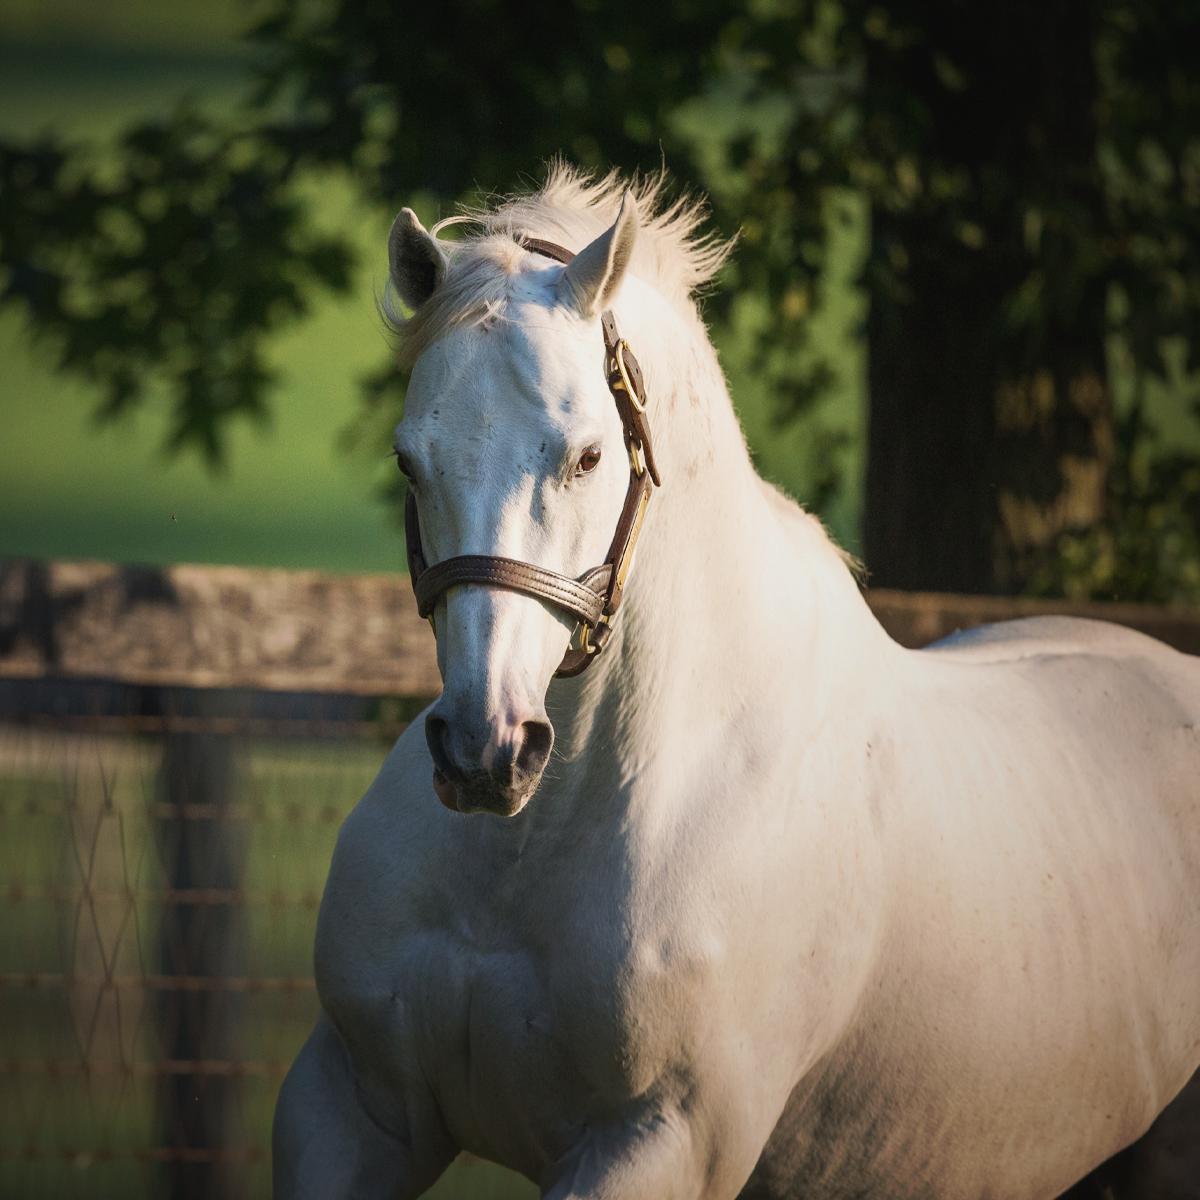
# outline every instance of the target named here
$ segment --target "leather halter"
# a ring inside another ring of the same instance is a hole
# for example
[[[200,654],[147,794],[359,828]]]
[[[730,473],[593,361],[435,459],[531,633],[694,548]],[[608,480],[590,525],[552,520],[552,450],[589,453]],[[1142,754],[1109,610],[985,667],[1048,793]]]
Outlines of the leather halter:
[[[424,555],[416,499],[410,489],[406,502],[405,525],[410,576],[420,614],[430,620],[440,596],[449,588],[465,585],[493,586],[520,592],[553,605],[574,617],[577,623],[570,645],[555,675],[562,677],[578,675],[605,649],[621,602],[652,487],[662,485],[653,452],[642,372],[634,354],[619,336],[612,311],[605,309],[601,316],[607,383],[620,416],[630,461],[630,476],[624,504],[604,562],[575,579],[539,566],[495,555],[461,555],[428,566]],[[530,251],[567,265],[576,255],[554,243],[530,237],[518,237],[520,244]]]

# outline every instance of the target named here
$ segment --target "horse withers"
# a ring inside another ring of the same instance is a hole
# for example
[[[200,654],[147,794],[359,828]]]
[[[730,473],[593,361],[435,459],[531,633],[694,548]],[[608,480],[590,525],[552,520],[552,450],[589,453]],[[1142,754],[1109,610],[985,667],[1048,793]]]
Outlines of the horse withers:
[[[697,210],[558,168],[540,191],[475,214],[469,236],[448,244],[402,212],[389,243],[401,354],[413,369],[395,450],[410,483],[409,543],[419,603],[434,623],[444,694],[401,738],[339,836],[319,917],[315,971],[323,1013],[282,1087],[275,1123],[275,1180],[279,1200],[420,1196],[462,1149],[523,1172],[552,1200],[1054,1197],[1144,1132],[1200,1064],[1200,663],[1138,634],[1099,623],[1047,618],[985,627],[917,653],[894,645],[871,616],[847,562],[815,520],[756,476],[692,293],[718,269],[727,248],[696,238]]]

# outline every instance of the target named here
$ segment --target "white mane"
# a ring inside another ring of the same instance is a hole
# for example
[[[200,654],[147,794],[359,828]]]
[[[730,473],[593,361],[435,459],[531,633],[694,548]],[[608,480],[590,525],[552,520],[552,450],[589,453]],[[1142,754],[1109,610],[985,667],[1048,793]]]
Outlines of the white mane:
[[[667,203],[663,196],[669,180],[665,172],[626,179],[615,171],[598,178],[558,160],[551,165],[545,182],[537,191],[499,199],[438,222],[431,231],[440,241],[448,260],[446,276],[432,296],[411,315],[402,314],[390,289],[383,298],[383,315],[398,336],[401,361],[408,366],[434,339],[453,327],[484,321],[499,315],[509,297],[511,282],[526,252],[515,239],[522,234],[555,241],[577,252],[614,222],[624,193],[632,191],[638,208],[639,234],[630,269],[674,304],[690,307],[694,291],[711,280],[732,251],[733,241],[696,233],[709,211],[704,201],[685,195]],[[439,239],[443,230],[466,225],[474,231],[469,237],[453,241]]]
[[[491,233],[519,231],[559,239],[576,251],[613,224],[624,193],[631,190],[638,206],[639,235],[632,263],[633,271],[673,301],[685,302],[695,290],[711,280],[730,254],[733,244],[712,234],[696,236],[709,213],[705,201],[685,195],[665,204],[663,194],[670,182],[665,171],[626,180],[615,170],[598,179],[560,161],[552,164],[544,184],[537,192],[508,198],[492,209],[486,208],[469,213]]]

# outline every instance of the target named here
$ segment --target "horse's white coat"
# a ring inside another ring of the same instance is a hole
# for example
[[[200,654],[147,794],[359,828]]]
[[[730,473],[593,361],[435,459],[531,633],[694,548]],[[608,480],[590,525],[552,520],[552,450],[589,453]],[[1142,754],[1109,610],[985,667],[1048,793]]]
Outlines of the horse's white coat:
[[[420,1195],[461,1147],[525,1172],[554,1200],[764,1197],[1051,1197],[1142,1132],[1200,1064],[1200,662],[1118,627],[1053,618],[966,633],[923,653],[901,650],[881,631],[820,525],[756,478],[699,317],[635,259],[614,309],[646,372],[664,487],[655,496],[612,647],[581,679],[549,682],[570,632],[562,618],[530,598],[474,586],[450,592],[437,617],[447,695],[482,721],[499,708],[545,703],[557,731],[556,753],[535,798],[513,819],[450,813],[435,801],[420,722],[403,736],[340,835],[320,916],[315,963],[324,1015],[285,1083],[275,1124],[277,1195],[319,1198]],[[448,330],[421,355],[398,436],[416,471],[430,562],[453,553],[502,553],[573,573],[600,561],[620,505],[626,477],[618,423],[601,374],[599,327],[560,299],[561,267],[530,254],[494,251],[511,298],[489,321]],[[580,246],[613,219],[617,199],[610,189],[559,213],[548,200],[534,233]],[[606,456],[586,481],[570,477],[571,454],[594,438]]]

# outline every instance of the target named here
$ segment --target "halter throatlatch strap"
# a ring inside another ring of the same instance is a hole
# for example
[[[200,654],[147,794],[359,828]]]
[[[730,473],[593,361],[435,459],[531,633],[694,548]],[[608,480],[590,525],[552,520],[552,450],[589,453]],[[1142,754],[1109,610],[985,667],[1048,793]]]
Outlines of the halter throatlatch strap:
[[[605,647],[622,600],[637,541],[653,487],[662,484],[652,448],[642,372],[635,356],[620,336],[611,310],[601,313],[607,383],[620,417],[630,461],[630,477],[624,504],[604,562],[575,579],[542,567],[495,555],[461,555],[430,566],[424,557],[416,499],[410,490],[406,501],[405,524],[410,576],[420,614],[430,620],[440,596],[449,588],[465,585],[502,587],[542,600],[573,616],[578,624],[557,676],[572,676],[581,673]],[[518,239],[526,249],[566,264],[574,258],[574,253],[554,243],[530,237]]]

